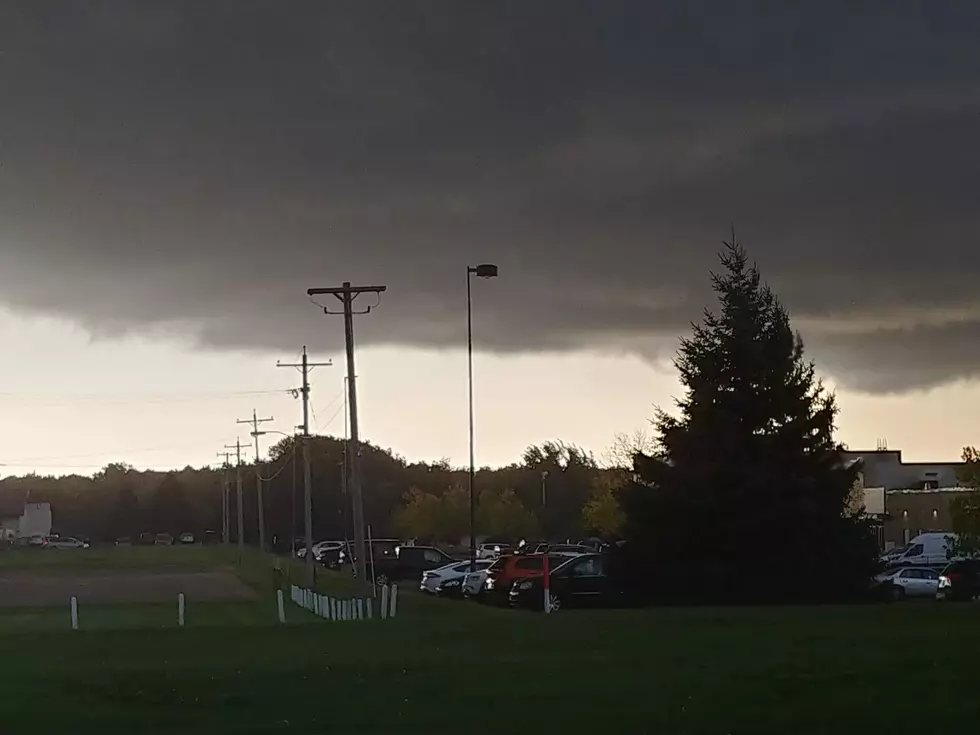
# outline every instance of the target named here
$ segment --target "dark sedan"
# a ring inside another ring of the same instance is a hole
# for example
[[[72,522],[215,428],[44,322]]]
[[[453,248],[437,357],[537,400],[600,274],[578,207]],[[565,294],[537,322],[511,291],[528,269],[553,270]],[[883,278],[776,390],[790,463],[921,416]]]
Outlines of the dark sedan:
[[[630,597],[620,579],[610,573],[608,556],[595,553],[574,557],[550,571],[550,611],[555,612],[568,608],[601,607],[623,607]],[[539,575],[517,580],[512,584],[509,594],[509,601],[512,606],[540,610],[544,608],[543,576]]]

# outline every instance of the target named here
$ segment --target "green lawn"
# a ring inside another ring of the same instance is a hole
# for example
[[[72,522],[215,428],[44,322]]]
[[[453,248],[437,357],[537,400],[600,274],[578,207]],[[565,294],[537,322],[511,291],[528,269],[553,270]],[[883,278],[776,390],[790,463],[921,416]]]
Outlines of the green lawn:
[[[432,601],[433,616],[419,614],[385,622],[313,623],[309,625],[210,627],[200,620],[182,630],[90,630],[0,635],[5,728],[30,728],[41,720],[46,728],[91,732],[265,733],[269,732],[424,733],[448,732],[499,733],[549,732],[782,733],[972,731],[980,715],[975,672],[980,651],[980,607],[930,604],[782,609],[667,609],[647,611],[564,612],[555,616],[480,609],[467,603]]]

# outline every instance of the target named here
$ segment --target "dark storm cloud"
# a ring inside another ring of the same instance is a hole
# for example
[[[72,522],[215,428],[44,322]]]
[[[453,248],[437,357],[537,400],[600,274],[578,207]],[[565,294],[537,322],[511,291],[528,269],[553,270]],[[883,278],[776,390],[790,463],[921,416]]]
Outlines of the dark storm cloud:
[[[381,310],[357,323],[360,344],[459,345],[464,336],[464,265],[488,259],[500,264],[501,279],[475,288],[479,342],[498,351],[601,349],[663,357],[707,300],[707,271],[731,222],[791,309],[819,361],[842,382],[868,391],[903,390],[973,375],[980,365],[980,297],[977,290],[977,198],[980,193],[980,55],[975,50],[980,11],[977,3],[619,2],[123,2],[0,4],[0,299],[20,311],[70,316],[102,336],[163,326],[218,347],[339,346],[340,324],[308,305],[305,288],[349,281],[388,284]]]

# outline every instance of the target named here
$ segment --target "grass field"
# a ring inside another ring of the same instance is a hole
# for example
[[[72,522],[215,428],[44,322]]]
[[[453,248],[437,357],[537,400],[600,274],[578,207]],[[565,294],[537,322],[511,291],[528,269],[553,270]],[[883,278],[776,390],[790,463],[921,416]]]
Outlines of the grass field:
[[[253,602],[211,603],[188,607],[187,628],[177,629],[173,605],[99,606],[82,609],[82,630],[69,631],[67,609],[11,609],[0,614],[0,691],[4,692],[3,726],[13,731],[38,727],[86,732],[197,733],[341,732],[350,733],[577,733],[582,732],[779,733],[971,731],[980,716],[975,672],[980,651],[980,606],[923,604],[840,607],[566,612],[553,616],[483,608],[474,604],[427,599],[409,592],[397,620],[335,623],[319,620],[290,605],[288,626],[277,625],[272,595],[263,595]],[[265,587],[267,560],[253,558],[242,567]],[[196,552],[203,567],[225,561]],[[147,554],[146,565],[164,564],[161,554]]]

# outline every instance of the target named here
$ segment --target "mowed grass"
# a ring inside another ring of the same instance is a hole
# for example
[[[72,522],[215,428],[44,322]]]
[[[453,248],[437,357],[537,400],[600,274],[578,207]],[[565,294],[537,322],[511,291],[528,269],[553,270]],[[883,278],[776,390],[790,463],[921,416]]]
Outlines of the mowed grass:
[[[463,602],[433,601],[447,612],[428,618],[421,615],[385,621],[235,628],[198,626],[152,631],[99,630],[2,636],[4,662],[0,684],[5,694],[4,724],[13,731],[33,727],[42,716],[46,728],[90,732],[268,733],[273,732],[417,733],[634,732],[705,733],[780,733],[973,731],[980,711],[975,672],[980,651],[980,607],[968,605],[913,604],[853,607],[565,612],[552,616],[480,608]]]
[[[87,732],[196,733],[335,732],[355,733],[612,732],[727,733],[920,732],[950,728],[972,731],[980,716],[975,673],[980,656],[980,606],[921,603],[835,607],[564,612],[551,616],[434,599],[403,585],[397,619],[335,623],[318,619],[286,600],[287,626],[278,624],[272,558],[249,551],[240,560],[234,548],[137,548],[0,553],[0,570],[35,570],[40,574],[232,569],[257,590],[257,601],[187,604],[185,628],[177,628],[177,605],[82,605],[79,631],[70,631],[69,607],[0,609],[1,690],[5,693],[4,725],[14,731],[35,727],[40,712],[46,728]],[[348,573],[317,571],[317,590],[340,597],[352,597],[358,592]],[[280,559],[284,581],[306,582],[302,568]]]

